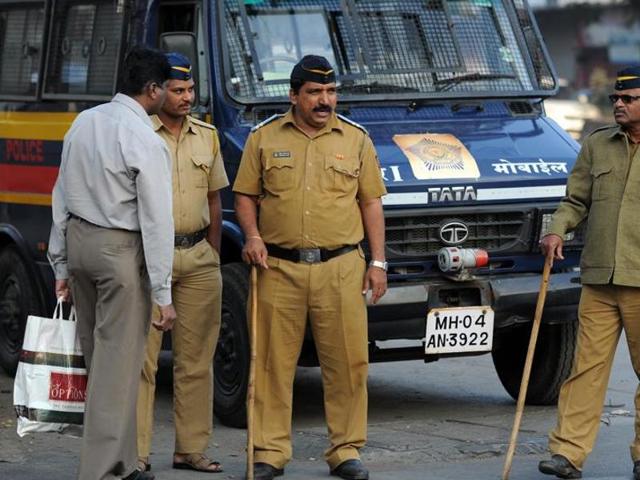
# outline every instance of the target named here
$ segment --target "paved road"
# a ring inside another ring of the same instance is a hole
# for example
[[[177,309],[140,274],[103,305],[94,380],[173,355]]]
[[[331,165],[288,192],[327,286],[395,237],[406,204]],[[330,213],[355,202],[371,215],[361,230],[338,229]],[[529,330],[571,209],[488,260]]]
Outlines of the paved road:
[[[503,390],[495,373],[489,355],[470,359],[450,359],[427,365],[417,362],[372,365],[369,385],[370,399],[369,444],[361,455],[372,472],[371,479],[426,480],[499,479],[513,419],[514,403]],[[72,479],[77,465],[79,440],[55,434],[41,434],[20,439],[15,433],[15,422],[11,409],[12,380],[0,372],[0,480]],[[598,443],[585,469],[584,478],[596,480],[631,479],[631,466],[627,446],[633,436],[633,398],[637,380],[629,364],[625,342],[621,342],[614,368]],[[287,468],[285,478],[319,480],[330,478],[321,454],[327,443],[322,410],[322,389],[318,368],[300,368],[296,378],[294,422],[294,459]],[[537,473],[537,462],[546,456],[546,434],[555,421],[555,407],[536,407],[526,409],[511,478],[521,480],[548,478]],[[153,453],[151,461],[158,480],[172,480],[210,478],[206,475],[172,470],[170,462],[173,443],[170,387],[163,386],[159,395]],[[217,426],[209,454],[223,463],[225,470],[217,479],[241,479],[244,472],[244,431]]]

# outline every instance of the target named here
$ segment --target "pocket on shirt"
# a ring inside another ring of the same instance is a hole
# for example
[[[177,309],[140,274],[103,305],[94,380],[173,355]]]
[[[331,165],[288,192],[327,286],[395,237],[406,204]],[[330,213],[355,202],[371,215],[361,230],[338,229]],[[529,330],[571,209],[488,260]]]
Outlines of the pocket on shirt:
[[[331,191],[347,193],[357,189],[358,183],[358,179],[360,175],[360,160],[356,157],[337,158],[329,154],[324,161],[324,187]]]
[[[293,156],[284,157],[274,156],[276,152],[266,151],[265,156],[264,172],[263,176],[264,186],[267,191],[274,193],[282,192],[291,189],[294,184],[295,165]]]
[[[593,167],[591,171],[592,181],[592,201],[604,200],[612,196],[616,185],[612,165],[598,165]]]
[[[211,163],[213,159],[210,155],[192,155],[191,159],[193,164],[193,172],[194,186],[200,188],[208,188],[208,180],[211,169]]]

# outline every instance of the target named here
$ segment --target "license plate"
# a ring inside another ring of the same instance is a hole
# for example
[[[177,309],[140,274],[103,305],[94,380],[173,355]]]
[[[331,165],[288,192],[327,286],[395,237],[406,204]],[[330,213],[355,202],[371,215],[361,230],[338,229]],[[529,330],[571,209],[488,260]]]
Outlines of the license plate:
[[[428,312],[426,323],[425,348],[425,354],[454,353],[488,351],[492,349],[494,313],[490,307],[480,306],[476,307],[462,307],[434,309]]]

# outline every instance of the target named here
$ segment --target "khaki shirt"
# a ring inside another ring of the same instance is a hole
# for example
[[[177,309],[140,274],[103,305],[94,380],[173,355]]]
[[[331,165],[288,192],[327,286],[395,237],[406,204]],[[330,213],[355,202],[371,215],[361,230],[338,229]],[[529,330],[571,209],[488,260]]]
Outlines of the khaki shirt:
[[[567,183],[567,193],[554,215],[550,233],[562,236],[574,229],[583,219],[587,219],[586,239],[581,259],[581,278],[583,284],[606,284],[611,282],[617,285],[640,287],[640,159],[634,146],[619,125],[598,129],[586,139]]]
[[[386,193],[374,147],[367,133],[360,127],[334,115],[323,129],[311,138],[296,126],[291,111],[254,129],[247,140],[234,186],[234,192],[260,197],[259,229],[264,241],[286,248],[333,248],[360,242],[364,236],[363,223],[357,201],[381,197]]]
[[[208,227],[210,220],[207,194],[225,187],[229,184],[220,151],[220,146],[218,136],[214,126],[188,116],[183,123],[183,127],[178,139],[164,126],[159,118],[155,115],[151,117],[154,129],[165,141],[169,149],[172,160],[173,213],[176,234],[188,234],[196,232]]]

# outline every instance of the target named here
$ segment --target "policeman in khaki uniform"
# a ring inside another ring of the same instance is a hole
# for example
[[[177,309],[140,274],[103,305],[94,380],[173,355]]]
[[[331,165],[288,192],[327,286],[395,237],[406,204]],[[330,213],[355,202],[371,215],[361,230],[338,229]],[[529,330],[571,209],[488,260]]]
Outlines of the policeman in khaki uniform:
[[[310,55],[303,58],[292,70],[290,97],[292,108],[284,115],[275,116],[254,128],[247,141],[234,187],[236,194],[236,213],[247,239],[243,252],[244,261],[259,265],[256,380],[255,399],[255,480],[269,480],[284,473],[284,467],[292,456],[291,441],[292,390],[295,371],[308,319],[311,327],[322,370],[325,409],[331,446],[324,454],[332,475],[354,480],[368,479],[368,472],[359,459],[358,451],[366,442],[368,350],[365,293],[371,288],[374,303],[386,292],[386,265],[384,254],[384,219],[380,197],[386,193],[373,144],[364,128],[334,113],[337,100],[334,70],[325,58]],[[373,261],[367,269],[360,246],[366,230]]]
[[[581,260],[581,278],[583,286],[579,308],[579,330],[577,347],[572,373],[561,389],[558,406],[558,424],[548,437],[552,458],[539,463],[539,471],[562,478],[582,478],[582,465],[594,446],[613,359],[621,331],[625,331],[634,370],[640,379],[640,216],[640,156],[637,151],[640,141],[640,66],[625,69],[618,73],[614,94],[610,96],[614,109],[615,125],[596,130],[585,140],[567,185],[567,192],[553,218],[551,233],[542,239],[541,244],[544,253],[562,259],[563,237],[583,220],[587,221],[586,241]],[[634,479],[640,480],[640,388],[636,392],[635,438],[630,448]]]
[[[172,156],[173,214],[175,229],[175,241],[172,280],[172,291],[177,317],[172,333],[174,388],[174,411],[176,435],[173,467],[208,472],[222,472],[221,465],[204,456],[212,431],[213,375],[212,363],[220,327],[222,282],[220,270],[221,210],[219,190],[228,185],[215,127],[188,116],[194,97],[194,83],[189,60],[180,53],[167,54],[172,69],[167,91],[167,98],[161,112],[152,118],[155,131],[166,143]],[[138,401],[138,446],[139,468],[147,471],[149,467],[156,371],[162,336],[161,332],[151,331],[146,346],[146,357],[141,379]]]

